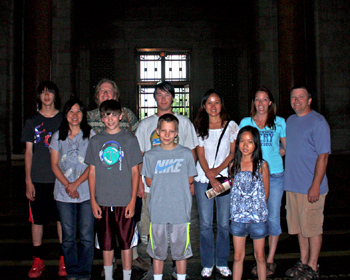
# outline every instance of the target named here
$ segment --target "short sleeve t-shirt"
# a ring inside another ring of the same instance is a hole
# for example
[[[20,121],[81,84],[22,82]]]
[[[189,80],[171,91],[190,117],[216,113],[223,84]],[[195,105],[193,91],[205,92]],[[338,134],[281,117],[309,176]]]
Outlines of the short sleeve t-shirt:
[[[286,137],[286,124],[284,118],[276,116],[275,123],[275,130],[270,129],[269,127],[265,127],[261,129],[257,126],[255,122],[251,117],[247,117],[241,120],[240,124],[240,128],[250,125],[258,129],[260,136],[261,144],[263,159],[268,162],[270,174],[274,174],[283,172],[284,168],[283,167],[283,162],[282,158],[280,154],[280,138]]]
[[[64,140],[58,140],[59,136],[59,131],[54,133],[50,146],[50,149],[56,150],[59,154],[59,167],[64,175],[68,180],[70,182],[75,182],[84,172],[88,165],[84,163],[86,152],[88,146],[89,138],[83,138],[83,133],[81,130],[72,140],[69,136]],[[58,201],[70,203],[79,203],[90,199],[90,194],[89,189],[88,180],[84,181],[78,188],[79,198],[72,199],[65,191],[65,186],[56,178],[54,193],[54,199]],[[91,130],[90,136],[95,135],[94,130]]]
[[[31,170],[31,178],[33,183],[54,183],[56,178],[54,174],[51,169],[51,163],[49,147],[50,145],[52,135],[56,132],[61,124],[62,119],[62,115],[59,111],[54,117],[50,118],[45,117],[38,112],[27,120],[25,124],[21,141],[33,143],[33,154]]]
[[[308,191],[313,181],[316,163],[318,156],[325,153],[331,153],[330,130],[328,123],[322,115],[312,110],[311,112],[304,116],[299,117],[295,114],[289,117],[287,121],[287,146],[285,163],[286,167],[284,181],[284,190],[287,191],[303,194],[308,194]],[[320,186],[320,195],[324,194],[328,192],[328,183],[327,176],[325,175]]]
[[[125,207],[130,201],[132,193],[132,168],[142,162],[142,155],[136,137],[129,132],[122,130],[115,134],[110,134],[104,131],[96,135],[90,139],[86,154],[85,163],[95,166],[96,198],[97,203],[102,206]]]
[[[189,149],[178,144],[173,150],[165,150],[158,146],[146,153],[144,157],[143,167],[141,174],[148,178],[152,179],[152,184],[150,190],[150,194],[148,206],[150,215],[150,222],[157,224],[178,224],[190,222],[190,215],[192,203],[192,196],[189,187],[189,177],[196,176],[197,174],[192,153]]]

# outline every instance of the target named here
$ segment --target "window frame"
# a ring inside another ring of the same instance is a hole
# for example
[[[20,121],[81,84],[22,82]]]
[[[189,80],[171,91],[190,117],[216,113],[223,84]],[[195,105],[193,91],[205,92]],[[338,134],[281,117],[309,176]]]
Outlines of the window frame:
[[[142,117],[141,114],[140,87],[149,88],[154,88],[156,84],[160,81],[169,81],[174,87],[176,93],[176,88],[184,88],[188,95],[188,106],[183,107],[188,109],[189,113],[186,116],[190,118],[193,113],[192,102],[192,98],[191,87],[192,89],[191,80],[190,64],[191,56],[191,50],[187,49],[186,50],[178,49],[171,49],[149,48],[141,48],[136,50],[136,61],[137,73],[136,80],[137,88],[136,86],[137,106],[137,114],[141,122]],[[165,79],[165,63],[167,55],[186,55],[186,78],[174,80],[170,79]],[[140,71],[141,63],[141,59],[140,59],[142,55],[159,55],[161,60],[161,79],[149,80],[142,80]],[[146,106],[142,108],[147,108]],[[152,106],[148,108],[153,108]]]

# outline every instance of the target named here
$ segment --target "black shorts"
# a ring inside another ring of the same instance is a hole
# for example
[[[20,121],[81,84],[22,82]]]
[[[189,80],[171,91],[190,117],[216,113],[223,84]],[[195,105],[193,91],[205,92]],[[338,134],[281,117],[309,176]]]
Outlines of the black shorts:
[[[55,183],[33,183],[35,188],[35,201],[29,201],[29,221],[33,223],[33,224],[42,225],[46,224],[52,221],[59,221],[56,204],[53,193]]]

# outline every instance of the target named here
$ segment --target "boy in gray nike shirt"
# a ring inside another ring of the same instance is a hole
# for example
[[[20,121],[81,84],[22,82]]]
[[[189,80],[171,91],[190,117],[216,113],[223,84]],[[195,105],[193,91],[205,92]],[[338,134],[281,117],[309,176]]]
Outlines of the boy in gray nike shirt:
[[[154,280],[158,280],[162,279],[164,260],[167,258],[168,240],[170,243],[172,258],[176,261],[177,271],[177,279],[181,280],[185,280],[186,276],[186,272],[187,258],[192,256],[189,234],[189,227],[192,198],[193,193],[190,192],[190,185],[193,184],[193,177],[197,175],[194,160],[191,150],[175,143],[174,140],[178,133],[178,119],[172,114],[165,114],[160,117],[158,121],[157,130],[161,143],[160,145],[148,151],[145,155],[141,174],[145,176],[146,182],[150,189],[150,196],[148,205],[150,216],[150,241],[147,250],[148,254],[153,258]]]

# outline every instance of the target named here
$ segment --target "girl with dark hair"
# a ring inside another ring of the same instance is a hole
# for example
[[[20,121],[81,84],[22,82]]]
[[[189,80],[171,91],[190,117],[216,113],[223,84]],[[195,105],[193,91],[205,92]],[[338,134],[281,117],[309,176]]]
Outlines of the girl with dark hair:
[[[218,196],[212,199],[208,199],[205,194],[209,184],[209,182],[215,191],[220,191],[223,187],[220,182],[215,178],[218,176],[228,176],[227,168],[228,164],[233,158],[236,138],[239,128],[235,121],[230,121],[225,109],[223,100],[220,94],[212,89],[206,92],[202,99],[201,106],[194,124],[197,134],[199,144],[196,148],[198,157],[197,168],[198,175],[195,179],[195,190],[198,207],[200,227],[200,249],[201,263],[203,268],[201,273],[202,277],[211,277],[215,264],[217,272],[226,277],[232,274],[228,266],[228,260],[230,255],[229,224],[229,195]],[[214,201],[216,205],[217,224],[216,247],[215,247],[213,227]],[[222,138],[218,148],[218,145],[221,134]],[[218,151],[216,156],[217,147]]]
[[[240,124],[241,128],[247,125],[253,126],[258,129],[261,139],[262,155],[269,165],[270,175],[270,197],[267,204],[268,209],[269,249],[269,253],[267,259],[267,276],[270,277],[275,273],[276,265],[274,258],[277,247],[279,236],[282,232],[280,221],[280,211],[283,192],[283,185],[284,171],[282,157],[285,153],[286,143],[286,125],[285,121],[282,117],[276,116],[276,104],[272,95],[269,89],[265,87],[261,87],[254,94],[251,105],[251,117],[243,118]],[[257,274],[257,269],[255,265],[252,270],[252,274],[256,276]],[[280,149],[280,143],[282,143],[284,149]]]
[[[86,151],[88,144],[89,138],[95,134],[91,128],[87,123],[86,110],[83,104],[80,100],[74,99],[69,101],[65,104],[63,113],[64,117],[58,132],[53,135],[50,147],[51,149],[51,166],[56,178],[54,194],[61,222],[63,238],[62,246],[67,272],[67,279],[90,279],[94,250],[94,217],[91,210],[89,186],[87,181],[89,168],[84,162]]]
[[[249,233],[254,245],[254,254],[257,265],[257,271],[258,279],[266,279],[266,263],[264,250],[265,238],[268,234],[267,221],[267,200],[269,196],[269,170],[267,162],[262,159],[259,131],[251,126],[246,126],[239,131],[236,144],[235,153],[235,157],[229,167],[232,181],[230,208],[230,220],[231,218],[230,230],[233,237],[234,252],[233,275],[233,279],[241,279],[243,271],[243,263],[245,256],[245,246],[246,238]]]

